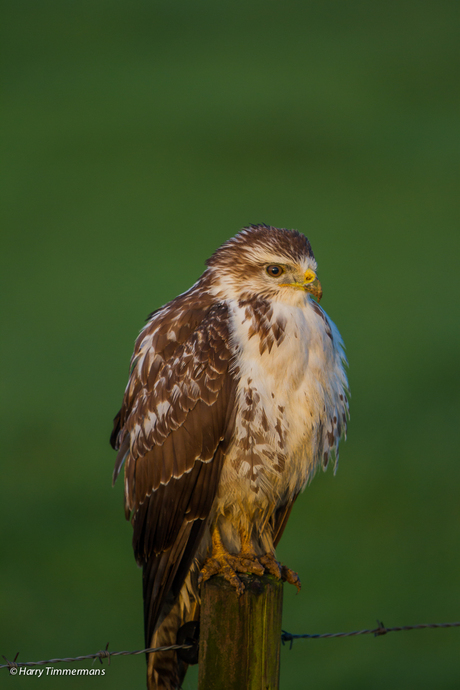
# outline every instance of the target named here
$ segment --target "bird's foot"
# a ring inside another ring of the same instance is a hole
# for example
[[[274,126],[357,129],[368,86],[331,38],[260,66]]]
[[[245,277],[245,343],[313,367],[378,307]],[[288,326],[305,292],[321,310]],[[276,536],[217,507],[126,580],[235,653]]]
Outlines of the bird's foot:
[[[248,552],[242,552],[236,556],[226,552],[222,552],[217,555],[213,556],[206,561],[200,573],[199,580],[199,585],[215,575],[219,575],[225,578],[237,591],[238,597],[244,592],[244,585],[236,573],[251,573],[260,576],[264,574],[264,566],[260,563],[255,554]]]
[[[260,562],[268,572],[278,579],[280,579],[296,586],[297,590],[300,591],[301,587],[301,582],[297,573],[278,562],[271,553],[268,553],[258,559]]]

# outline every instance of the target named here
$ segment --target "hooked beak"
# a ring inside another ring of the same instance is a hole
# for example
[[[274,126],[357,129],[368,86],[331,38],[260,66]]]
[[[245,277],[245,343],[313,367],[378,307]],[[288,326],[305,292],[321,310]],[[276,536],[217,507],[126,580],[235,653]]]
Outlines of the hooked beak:
[[[309,269],[305,272],[303,282],[283,283],[280,284],[280,287],[289,287],[302,290],[311,293],[315,297],[318,302],[321,300],[322,294],[322,289],[321,284],[313,270]]]
[[[320,302],[322,295],[322,289],[321,284],[314,271],[308,268],[304,275],[304,282],[302,288],[306,291],[311,293],[315,297],[318,302]]]
[[[316,275],[313,271],[308,270],[305,274],[305,281],[303,286],[304,290],[311,293],[315,297],[318,302],[320,302],[322,295],[322,287],[320,282]]]

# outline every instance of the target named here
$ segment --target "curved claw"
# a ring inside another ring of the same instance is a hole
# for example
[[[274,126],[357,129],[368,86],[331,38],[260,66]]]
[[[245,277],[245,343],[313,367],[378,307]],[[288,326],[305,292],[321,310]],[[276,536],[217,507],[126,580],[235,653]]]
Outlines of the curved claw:
[[[281,576],[283,580],[288,582],[288,583],[296,586],[298,593],[301,589],[301,582],[298,574],[294,571],[290,569],[283,565],[281,567]]]
[[[298,574],[294,571],[279,563],[272,554],[268,553],[259,559],[260,561],[268,572],[278,579],[280,579],[296,586],[297,590],[300,591],[301,587],[301,582]]]

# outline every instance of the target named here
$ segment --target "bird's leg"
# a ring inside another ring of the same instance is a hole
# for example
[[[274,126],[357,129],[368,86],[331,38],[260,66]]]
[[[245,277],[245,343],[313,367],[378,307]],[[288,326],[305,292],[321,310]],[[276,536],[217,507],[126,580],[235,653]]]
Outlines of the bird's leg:
[[[217,523],[212,532],[212,544],[211,555],[206,561],[200,573],[198,581],[200,585],[214,575],[222,575],[237,591],[240,596],[244,590],[244,585],[238,577],[234,569],[230,563],[231,556],[224,548]]]
[[[238,572],[249,572],[261,576],[263,575],[265,570],[254,550],[251,538],[251,533],[247,531],[240,531],[241,545],[241,549],[238,555],[235,557],[238,561]]]
[[[257,556],[254,551],[250,533],[241,533],[241,549],[238,558],[243,565],[246,559],[247,559],[258,568],[249,571],[261,576],[264,572],[268,572],[276,578],[287,582],[296,586],[300,592],[301,584],[298,574],[277,561],[273,553],[269,552],[262,556]]]
[[[272,553],[266,553],[265,555],[259,558],[260,563],[264,566],[267,571],[278,579],[280,579],[296,586],[297,590],[300,591],[301,587],[301,582],[297,573],[277,561]]]
[[[217,524],[216,524],[212,533],[212,553],[205,563],[201,571],[199,578],[199,583],[204,582],[214,575],[219,575],[224,577],[237,591],[240,596],[244,590],[244,586],[237,574],[238,573],[252,573],[261,576],[264,572],[264,568],[259,561],[252,547],[249,534],[241,533],[241,539],[242,547],[239,555],[233,555],[227,552],[223,544]]]
[[[241,549],[237,555],[230,554],[223,545],[217,523],[212,531],[212,547],[211,556],[206,560],[199,577],[199,585],[215,575],[223,576],[237,591],[240,596],[244,590],[244,585],[236,573],[250,573],[260,576],[267,572],[280,579],[296,586],[299,591],[301,587],[300,578],[295,572],[278,562],[272,553],[268,553],[263,556],[257,557],[252,544],[251,533],[247,531],[240,531]]]

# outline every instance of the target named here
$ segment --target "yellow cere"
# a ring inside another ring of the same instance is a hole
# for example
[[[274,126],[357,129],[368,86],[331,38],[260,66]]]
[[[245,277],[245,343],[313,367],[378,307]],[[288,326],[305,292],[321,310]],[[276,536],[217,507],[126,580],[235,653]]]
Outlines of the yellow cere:
[[[306,271],[304,275],[304,283],[309,283],[313,282],[316,278],[316,276],[315,272],[309,269],[309,270]]]

